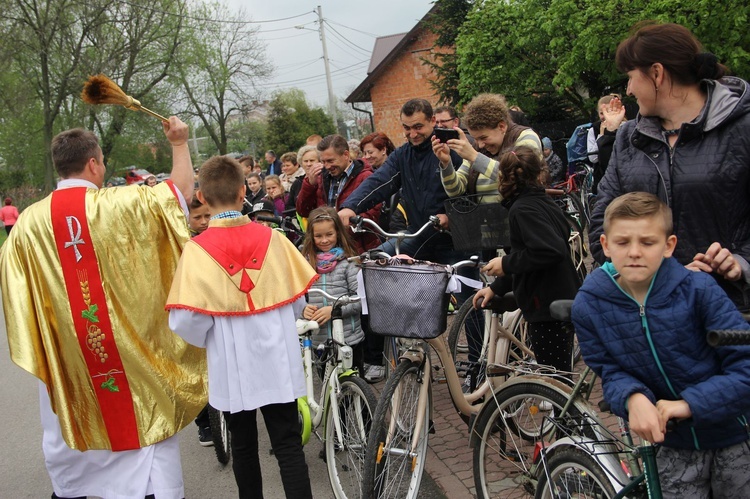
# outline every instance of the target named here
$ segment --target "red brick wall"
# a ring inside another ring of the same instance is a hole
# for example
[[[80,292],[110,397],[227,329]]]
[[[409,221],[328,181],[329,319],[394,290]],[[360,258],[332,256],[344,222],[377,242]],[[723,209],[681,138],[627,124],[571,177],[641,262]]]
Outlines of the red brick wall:
[[[437,98],[428,81],[433,75],[429,67],[422,63],[422,58],[432,58],[432,51],[437,34],[421,30],[415,39],[404,47],[401,52],[386,71],[375,81],[370,91],[372,102],[375,126],[375,130],[386,133],[397,147],[406,141],[403,132],[400,119],[400,109],[405,102],[413,98],[424,98],[431,102],[435,107]]]

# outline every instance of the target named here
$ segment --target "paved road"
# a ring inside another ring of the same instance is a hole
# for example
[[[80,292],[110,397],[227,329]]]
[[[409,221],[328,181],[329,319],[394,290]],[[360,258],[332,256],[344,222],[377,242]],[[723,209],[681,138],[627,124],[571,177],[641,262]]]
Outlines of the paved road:
[[[4,409],[2,432],[3,438],[3,450],[0,454],[0,498],[48,498],[53,490],[45,468],[41,445],[42,434],[39,417],[38,384],[36,379],[13,364],[10,360],[6,337],[4,317],[0,306],[0,396]],[[197,428],[191,424],[180,433],[183,472],[187,499],[196,498],[237,498],[237,491],[231,466],[222,467],[215,458],[213,448],[200,447],[197,438]],[[265,495],[266,499],[280,499],[284,498],[275,458],[269,454],[270,446],[265,429],[261,428],[259,432]],[[317,456],[323,445],[313,437],[305,449],[315,498],[332,497],[325,463]],[[434,499],[445,497],[441,489],[426,475],[420,497]],[[260,414],[259,426],[263,426]]]

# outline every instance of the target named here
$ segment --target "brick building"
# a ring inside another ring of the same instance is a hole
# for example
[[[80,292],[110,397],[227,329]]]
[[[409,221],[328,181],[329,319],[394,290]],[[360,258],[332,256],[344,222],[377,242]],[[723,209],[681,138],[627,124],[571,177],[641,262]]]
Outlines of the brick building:
[[[434,47],[437,36],[425,26],[424,20],[435,12],[435,6],[407,33],[380,37],[376,40],[371,59],[367,77],[344,101],[348,103],[372,102],[375,131],[386,133],[396,146],[403,144],[405,140],[400,120],[400,108],[408,100],[414,98],[425,98],[435,106],[437,97],[428,80],[434,77],[430,67],[423,63],[422,59],[434,60]]]

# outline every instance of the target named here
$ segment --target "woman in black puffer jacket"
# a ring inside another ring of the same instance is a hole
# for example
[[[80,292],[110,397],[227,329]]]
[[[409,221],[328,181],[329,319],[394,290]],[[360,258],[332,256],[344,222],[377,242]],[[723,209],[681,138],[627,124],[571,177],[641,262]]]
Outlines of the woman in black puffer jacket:
[[[640,107],[639,116],[618,130],[613,153],[606,173],[599,187],[599,195],[592,217],[590,240],[594,257],[600,262],[604,261],[600,243],[604,210],[613,199],[626,192],[643,191],[656,194],[672,208],[678,244],[674,256],[689,269],[711,273],[741,311],[750,311],[750,160],[750,95],[748,83],[738,78],[724,76],[728,70],[712,54],[703,52],[700,44],[687,28],[674,24],[648,24],[618,46],[616,61],[619,70],[628,74],[628,94],[636,98]]]

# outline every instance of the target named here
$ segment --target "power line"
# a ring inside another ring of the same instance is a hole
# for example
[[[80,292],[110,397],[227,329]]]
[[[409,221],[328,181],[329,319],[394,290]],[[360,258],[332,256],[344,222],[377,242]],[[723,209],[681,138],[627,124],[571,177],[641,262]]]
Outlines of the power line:
[[[281,85],[299,83],[306,82],[310,80],[313,80],[326,77],[324,73],[320,75],[317,75],[298,79],[285,81],[286,82],[276,82],[270,85]],[[346,68],[339,69],[331,72],[332,74],[351,69],[355,67],[370,62],[368,61],[361,61],[350,66]]]
[[[330,25],[326,19],[325,21],[326,23],[331,30],[342,38],[348,41],[348,43],[366,53],[371,53],[371,50],[368,50],[361,47],[355,44],[342,35],[334,28]]]
[[[364,34],[370,36],[374,38],[378,38],[382,35],[378,35],[359,30],[360,29],[355,29],[343,24],[339,23],[328,18],[325,22],[331,23],[344,28],[348,29],[357,33]]]
[[[166,11],[149,6],[137,4],[126,0],[115,0],[116,2],[136,8],[141,9],[145,9],[162,14],[198,21],[204,21],[228,24],[258,24],[278,22],[298,18],[314,13],[314,11],[309,11],[296,15],[283,18],[273,19],[258,21],[248,21],[216,19],[192,16]]]
[[[361,57],[362,54],[356,53],[350,52],[352,51],[347,50],[347,48],[337,43],[335,39],[331,39],[330,41],[337,47],[349,55],[353,56],[354,57]]]

